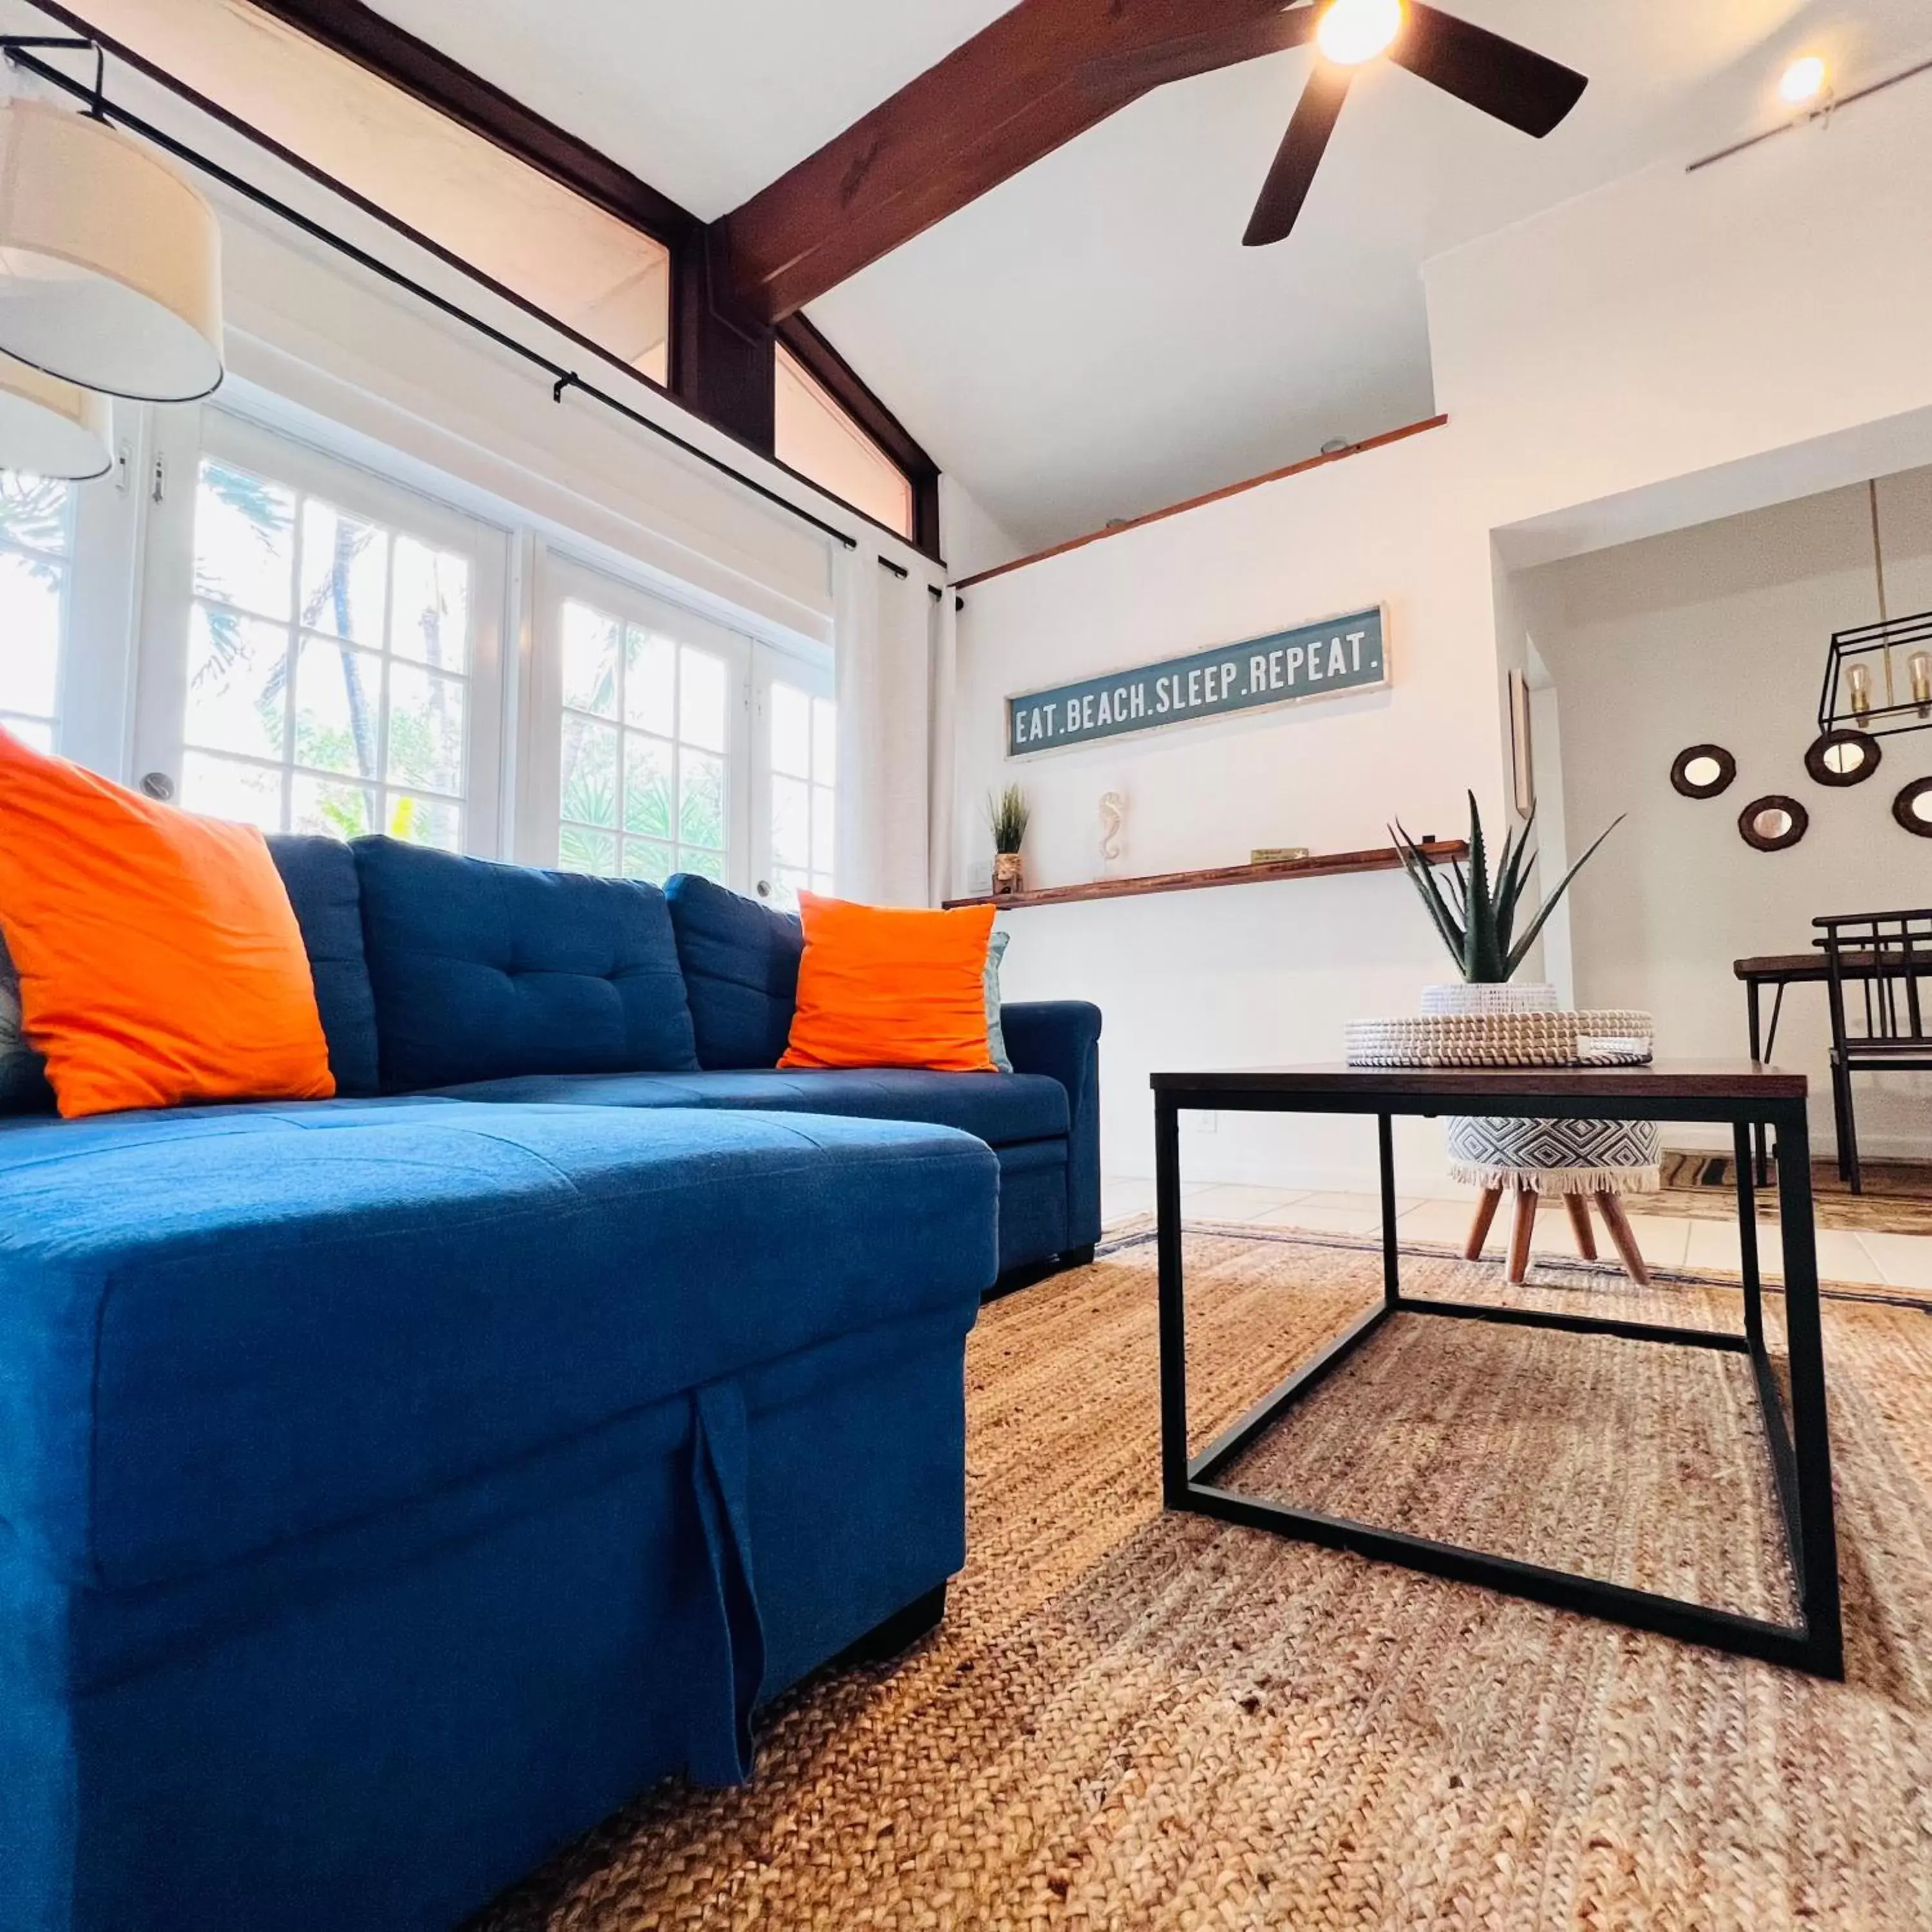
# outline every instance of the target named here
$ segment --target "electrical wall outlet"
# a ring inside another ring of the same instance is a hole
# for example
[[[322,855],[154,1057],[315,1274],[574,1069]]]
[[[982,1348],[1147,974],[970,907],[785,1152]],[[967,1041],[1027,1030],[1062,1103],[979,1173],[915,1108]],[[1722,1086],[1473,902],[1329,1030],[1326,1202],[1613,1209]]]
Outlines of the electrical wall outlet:
[[[975,862],[968,867],[967,878],[967,896],[983,896],[990,895],[992,887],[992,867],[990,861]]]

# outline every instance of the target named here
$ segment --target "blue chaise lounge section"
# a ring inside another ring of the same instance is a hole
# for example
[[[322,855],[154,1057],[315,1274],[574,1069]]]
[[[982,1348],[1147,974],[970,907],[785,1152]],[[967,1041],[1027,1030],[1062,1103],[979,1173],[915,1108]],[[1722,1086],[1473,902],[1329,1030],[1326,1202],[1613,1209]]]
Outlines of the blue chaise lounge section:
[[[661,1776],[730,1783],[749,1772],[754,1710],[851,1645],[938,1599],[964,1557],[963,1348],[981,1298],[1002,1272],[1076,1252],[1098,1231],[1093,1009],[1008,1006],[1017,1075],[776,1074],[796,973],[796,924],[700,880],[652,887],[526,872],[375,842],[272,841],[310,956],[338,1099],[62,1120],[0,1119],[0,1932],[430,1932],[461,1918]]]

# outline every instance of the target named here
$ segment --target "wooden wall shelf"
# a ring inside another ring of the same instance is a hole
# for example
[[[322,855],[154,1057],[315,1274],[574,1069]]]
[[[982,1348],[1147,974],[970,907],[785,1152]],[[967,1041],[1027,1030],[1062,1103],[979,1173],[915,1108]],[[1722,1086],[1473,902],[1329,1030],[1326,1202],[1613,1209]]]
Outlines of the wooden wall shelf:
[[[1225,886],[1400,869],[1400,853],[1393,847],[1309,857],[1306,860],[1102,880],[995,898],[990,894],[946,901],[946,909],[992,904],[1003,909],[1080,902]],[[1467,856],[1466,842],[1438,840],[1425,842],[1420,848],[1432,864],[1444,864]]]

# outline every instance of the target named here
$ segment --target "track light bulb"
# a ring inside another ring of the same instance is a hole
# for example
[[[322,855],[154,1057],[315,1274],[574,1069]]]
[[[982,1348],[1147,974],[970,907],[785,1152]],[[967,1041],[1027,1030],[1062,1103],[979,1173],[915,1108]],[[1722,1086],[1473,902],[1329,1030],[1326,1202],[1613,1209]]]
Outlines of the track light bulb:
[[[1398,37],[1404,23],[1403,0],[1333,0],[1317,28],[1317,41],[1322,55],[1332,64],[1345,66],[1360,64],[1384,52]]]
[[[1807,56],[1793,62],[1784,72],[1779,85],[1780,98],[1788,105],[1798,107],[1810,104],[1826,92],[1828,77],[1826,64],[1820,56]]]

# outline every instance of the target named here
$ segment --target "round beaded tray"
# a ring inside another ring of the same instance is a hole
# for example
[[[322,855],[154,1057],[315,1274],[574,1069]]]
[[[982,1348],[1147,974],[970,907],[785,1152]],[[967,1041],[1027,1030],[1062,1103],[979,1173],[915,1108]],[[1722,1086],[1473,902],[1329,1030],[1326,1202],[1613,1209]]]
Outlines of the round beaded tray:
[[[1347,1058],[1350,1066],[1372,1067],[1642,1065],[1652,1059],[1654,1020],[1648,1012],[1601,1010],[1416,1016],[1354,1022],[1347,1028]]]

